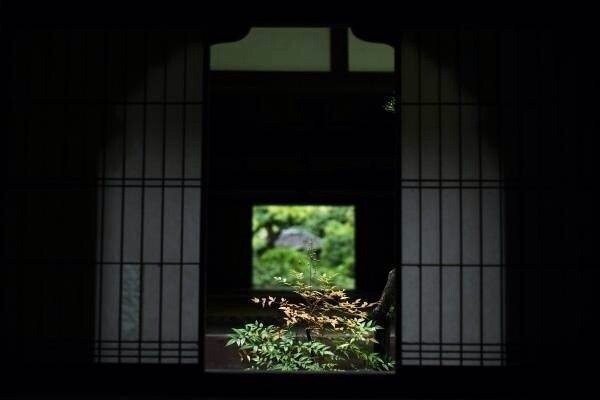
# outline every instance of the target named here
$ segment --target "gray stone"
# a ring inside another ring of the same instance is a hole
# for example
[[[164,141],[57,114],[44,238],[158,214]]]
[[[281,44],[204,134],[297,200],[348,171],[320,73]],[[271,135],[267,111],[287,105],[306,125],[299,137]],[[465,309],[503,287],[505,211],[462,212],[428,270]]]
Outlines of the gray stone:
[[[306,229],[299,227],[289,227],[282,230],[275,242],[276,246],[290,247],[296,249],[305,249],[310,242],[313,249],[319,249],[321,246],[322,239]]]

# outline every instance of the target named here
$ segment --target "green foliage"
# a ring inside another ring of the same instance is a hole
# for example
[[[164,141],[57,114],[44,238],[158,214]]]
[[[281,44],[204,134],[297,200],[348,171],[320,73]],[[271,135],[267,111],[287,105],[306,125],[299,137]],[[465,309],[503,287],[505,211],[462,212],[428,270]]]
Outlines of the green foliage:
[[[283,229],[294,227],[299,227],[313,234],[322,239],[321,248],[319,252],[320,261],[319,270],[333,276],[334,282],[341,288],[350,289],[354,288],[354,266],[355,262],[354,247],[354,208],[350,206],[290,206],[268,205],[268,206],[254,206],[252,223],[253,233],[253,287],[261,289],[285,288],[272,281],[272,276],[281,276],[286,275],[291,271],[303,268],[306,264],[306,258],[300,249],[275,245],[275,241]]]
[[[374,335],[380,327],[367,318],[367,311],[377,304],[364,301],[360,299],[350,300],[345,291],[334,284],[333,278],[326,273],[313,274],[314,253],[310,248],[307,252],[309,280],[303,272],[291,272],[291,282],[287,278],[275,277],[275,281],[291,288],[302,300],[298,302],[290,301],[282,297],[278,299],[272,296],[251,299],[254,303],[277,310],[281,315],[281,323],[277,325],[265,325],[258,321],[233,329],[226,346],[237,345],[241,360],[251,369],[260,369],[290,371],[304,370],[317,371],[354,370],[360,369],[389,370],[394,366],[393,361],[384,359],[373,351]]]
[[[235,344],[239,347],[241,360],[249,364],[251,369],[263,369],[287,371],[304,370],[315,371],[334,370],[336,357],[329,346],[317,341],[299,341],[290,329],[281,329],[272,325],[266,326],[258,322],[251,324],[246,324],[242,329],[234,329],[226,346]]]
[[[259,256],[256,265],[261,266],[254,272],[253,281],[254,285],[261,288],[273,288],[282,287],[275,281],[271,277],[285,275],[292,271],[301,269],[308,263],[308,258],[305,254],[289,248],[281,247],[276,247],[267,250]]]
[[[324,271],[336,276],[336,284],[341,287],[346,288],[354,288],[353,270],[354,266],[354,224],[343,223],[337,220],[330,220],[325,225],[324,229],[325,233],[323,243],[321,257]]]

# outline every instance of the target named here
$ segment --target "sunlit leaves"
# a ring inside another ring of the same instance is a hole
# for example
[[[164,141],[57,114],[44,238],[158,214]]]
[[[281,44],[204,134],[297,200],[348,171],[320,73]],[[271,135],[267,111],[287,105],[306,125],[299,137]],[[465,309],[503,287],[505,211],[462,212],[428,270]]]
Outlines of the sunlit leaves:
[[[300,297],[301,301],[291,301],[281,297],[268,296],[260,298],[254,297],[250,301],[263,307],[271,307],[281,314],[281,326],[267,325],[257,322],[233,329],[225,346],[237,345],[240,353],[240,359],[248,363],[250,369],[264,369],[288,371],[301,370],[317,371],[328,370],[361,369],[388,370],[394,368],[393,361],[382,359],[373,349],[375,331],[382,328],[367,318],[368,311],[377,304],[358,299],[351,300],[344,290],[335,286],[330,276],[326,274],[320,274],[316,277],[320,285],[316,287],[306,282],[304,274],[299,272],[292,274],[292,280],[288,282],[285,278],[275,277],[277,281],[288,286]]]

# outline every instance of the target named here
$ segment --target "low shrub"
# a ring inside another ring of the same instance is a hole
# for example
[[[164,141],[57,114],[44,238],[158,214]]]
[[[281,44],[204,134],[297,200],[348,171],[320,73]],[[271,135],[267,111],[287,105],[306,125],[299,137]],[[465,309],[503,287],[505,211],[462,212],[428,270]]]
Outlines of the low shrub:
[[[250,369],[292,371],[304,370],[317,371],[359,370],[363,369],[378,370],[389,370],[394,368],[393,361],[383,358],[373,350],[375,332],[381,328],[368,318],[368,312],[378,303],[369,303],[360,299],[350,299],[344,290],[334,284],[334,277],[326,273],[313,275],[314,252],[309,248],[307,254],[309,274],[307,278],[303,272],[292,272],[290,281],[282,277],[273,277],[276,284],[288,286],[300,297],[301,301],[293,301],[282,297],[278,298],[271,296],[250,299],[260,307],[272,307],[281,315],[281,323],[277,325],[266,325],[258,321],[233,329],[226,346],[237,345],[241,361]]]

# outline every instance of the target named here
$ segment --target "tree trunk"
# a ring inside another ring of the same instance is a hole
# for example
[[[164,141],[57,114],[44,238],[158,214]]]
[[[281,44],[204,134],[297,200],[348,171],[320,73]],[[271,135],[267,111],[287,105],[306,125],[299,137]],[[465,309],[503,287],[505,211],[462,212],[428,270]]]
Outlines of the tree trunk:
[[[374,347],[375,351],[384,356],[392,356],[389,354],[390,344],[390,318],[388,316],[391,307],[395,305],[396,295],[396,285],[395,278],[396,270],[394,268],[389,272],[387,281],[379,300],[379,304],[373,311],[371,317],[376,324],[381,326],[383,329],[376,331],[375,338],[378,342]]]

